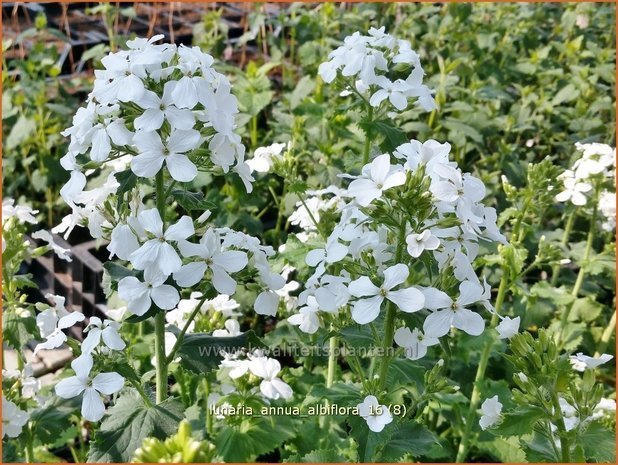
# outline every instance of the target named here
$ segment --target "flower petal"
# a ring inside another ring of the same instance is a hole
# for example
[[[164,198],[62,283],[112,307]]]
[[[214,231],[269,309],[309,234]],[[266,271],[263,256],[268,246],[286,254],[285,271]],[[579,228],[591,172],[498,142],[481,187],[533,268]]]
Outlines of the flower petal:
[[[359,324],[366,324],[375,320],[379,316],[381,305],[384,299],[385,298],[379,295],[366,299],[357,300],[352,309],[352,317],[355,322]]]
[[[104,373],[98,373],[92,381],[92,387],[102,394],[110,395],[115,393],[121,390],[124,385],[125,380],[122,376],[115,372],[108,372]]]
[[[81,408],[82,417],[87,420],[93,422],[98,422],[103,416],[105,412],[105,406],[99,394],[93,387],[85,389],[82,404],[82,410]]]
[[[151,294],[152,301],[161,309],[166,310],[170,310],[177,306],[180,299],[178,291],[172,286],[166,284],[153,288]]]

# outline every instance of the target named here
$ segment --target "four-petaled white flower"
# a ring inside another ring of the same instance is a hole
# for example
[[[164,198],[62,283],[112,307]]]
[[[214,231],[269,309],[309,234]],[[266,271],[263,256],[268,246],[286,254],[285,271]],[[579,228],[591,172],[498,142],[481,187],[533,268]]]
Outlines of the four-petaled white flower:
[[[491,398],[486,399],[481,406],[482,415],[479,421],[479,424],[483,430],[489,428],[499,422],[501,417],[501,413],[503,405],[500,403],[497,394]]]
[[[586,204],[587,198],[584,194],[592,189],[592,184],[581,182],[574,177],[565,177],[563,180],[564,186],[564,190],[555,196],[555,200],[559,202],[565,202],[570,200],[573,205],[582,206]]]
[[[424,357],[427,353],[427,347],[435,345],[439,343],[439,339],[423,335],[423,333],[416,328],[412,331],[407,327],[403,327],[398,329],[397,329],[394,335],[394,341],[400,346],[404,348],[406,357],[412,360],[416,360]]]
[[[480,283],[469,281],[463,281],[459,287],[460,294],[456,301],[455,301],[444,292],[432,287],[423,289],[422,293],[425,295],[425,307],[433,311],[425,320],[423,327],[425,334],[437,338],[444,336],[449,332],[451,326],[464,331],[470,335],[477,336],[483,332],[485,323],[481,315],[465,307],[485,299],[484,289]]]
[[[62,380],[55,387],[55,391],[58,396],[67,399],[75,397],[83,393],[82,407],[81,411],[83,418],[89,421],[94,422],[100,421],[105,412],[105,406],[100,394],[109,395],[119,392],[124,385],[124,378],[117,373],[113,372],[100,373],[91,379],[90,375],[93,365],[92,355],[84,354],[72,361],[71,365],[76,375]]]
[[[319,307],[318,302],[314,296],[308,296],[306,306],[300,308],[298,314],[293,315],[288,318],[288,322],[299,327],[300,330],[308,334],[314,334],[320,327],[320,321],[318,315]]]
[[[406,94],[410,89],[411,86],[405,81],[401,79],[392,82],[384,76],[378,76],[375,83],[381,88],[372,95],[368,103],[374,107],[378,107],[386,98],[399,111],[405,110],[407,106],[407,98]]]
[[[520,317],[511,318],[507,316],[501,319],[501,322],[495,327],[499,334],[499,339],[507,339],[512,337],[518,333],[520,324]]]
[[[99,318],[94,316],[90,318],[88,326],[83,332],[88,332],[88,336],[84,340],[81,347],[82,353],[91,353],[100,343],[101,339],[102,339],[106,347],[112,350],[122,350],[127,346],[121,338],[118,332],[120,328],[120,324],[115,321],[107,319],[103,321]]]
[[[164,144],[159,135],[153,131],[138,131],[132,140],[140,153],[131,160],[131,170],[139,177],[152,178],[157,174],[165,163],[170,174],[173,179],[180,182],[191,182],[197,174],[197,168],[186,154],[199,147],[201,138],[200,133],[194,129],[184,130],[177,129],[173,131]]]
[[[150,267],[145,270],[143,282],[133,276],[129,276],[122,279],[118,284],[118,294],[121,299],[127,302],[127,308],[136,315],[144,315],[151,307],[152,303],[164,310],[170,310],[176,307],[180,299],[180,296],[176,288],[165,283],[167,277],[159,271]]]
[[[67,329],[84,320],[85,316],[79,312],[70,312],[65,309],[65,297],[47,293],[44,297],[54,300],[54,307],[49,308],[39,313],[36,318],[37,323],[41,336],[46,338],[50,335],[57,329]]]
[[[167,276],[181,268],[182,262],[178,254],[174,248],[169,242],[176,241],[183,241],[194,234],[193,220],[188,216],[184,216],[176,223],[163,230],[164,225],[159,212],[155,207],[141,212],[138,216],[139,223],[144,230],[154,235],[156,237],[147,241],[138,249],[132,253],[129,258],[134,267],[139,270],[144,270],[151,267],[156,268]]]
[[[29,416],[27,412],[22,410],[14,403],[6,399],[2,395],[2,437],[17,438],[21,433],[23,428],[29,420]]]
[[[244,268],[248,262],[247,254],[241,251],[223,250],[219,236],[213,229],[209,229],[203,236],[198,244],[182,241],[178,243],[179,248],[184,257],[198,257],[189,263],[179,268],[173,275],[174,280],[182,287],[190,287],[196,284],[201,280],[208,269],[212,270],[212,283],[216,290],[222,294],[231,295],[235,293],[237,283],[228,273],[238,272]]]
[[[570,356],[570,360],[574,370],[582,372],[586,369],[593,369],[613,359],[614,357],[608,354],[603,354],[598,357],[592,357],[584,355],[581,351],[574,356]]]
[[[384,299],[388,299],[395,304],[403,311],[409,313],[415,312],[423,308],[426,299],[418,289],[412,287],[393,291],[393,288],[405,282],[410,274],[407,266],[403,264],[398,264],[387,268],[384,272],[384,281],[380,287],[374,285],[368,277],[364,276],[350,283],[349,288],[350,294],[356,297],[369,297],[355,301],[352,311],[352,317],[354,321],[360,324],[366,324],[375,320],[378,316]]]
[[[145,91],[136,103],[141,107],[145,109],[144,113],[135,119],[134,123],[135,129],[145,131],[154,131],[160,129],[164,120],[167,119],[173,129],[178,129],[187,130],[192,129],[195,123],[195,119],[191,110],[179,108],[175,106],[172,96],[173,91],[177,85],[177,81],[168,81],[164,86],[162,98],[152,91]]]
[[[408,253],[413,257],[416,258],[420,256],[424,250],[436,250],[440,245],[440,241],[437,237],[433,235],[431,231],[428,229],[419,234],[413,233],[406,237],[407,249]]]
[[[255,375],[261,378],[260,389],[261,393],[267,398],[275,400],[281,398],[286,399],[290,399],[293,394],[291,387],[277,376],[282,369],[278,360],[265,357],[254,357],[249,364],[249,370]]]
[[[362,403],[357,404],[357,408],[360,416],[365,419],[370,430],[374,432],[381,432],[387,424],[391,423],[394,420],[387,405],[380,405],[380,404],[375,396],[371,395],[365,397]]]
[[[348,194],[353,197],[360,206],[366,207],[374,200],[381,197],[383,192],[391,188],[403,185],[406,180],[406,175],[399,165],[393,166],[390,163],[390,154],[384,154],[377,157],[370,163],[364,166],[362,170],[362,176],[353,180],[348,187]]]

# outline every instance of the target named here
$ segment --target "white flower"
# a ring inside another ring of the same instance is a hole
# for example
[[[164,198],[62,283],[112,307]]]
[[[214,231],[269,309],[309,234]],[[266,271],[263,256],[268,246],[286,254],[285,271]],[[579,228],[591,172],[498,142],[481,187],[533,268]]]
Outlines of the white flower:
[[[49,246],[53,251],[59,258],[68,262],[72,261],[71,255],[71,251],[62,247],[55,243],[53,236],[49,232],[45,230],[41,230],[33,233],[32,236],[33,239],[39,239],[47,242]]]
[[[474,312],[466,307],[483,300],[486,298],[483,287],[478,283],[469,281],[465,281],[460,284],[459,288],[460,294],[456,302],[444,292],[431,287],[423,289],[422,293],[425,295],[425,307],[433,311],[425,320],[423,327],[425,334],[434,337],[441,337],[447,334],[452,326],[474,336],[478,336],[483,332],[485,323],[482,317],[478,313]]]
[[[426,336],[416,328],[412,331],[407,327],[404,327],[397,329],[394,335],[394,341],[400,346],[406,349],[405,352],[406,357],[412,360],[416,360],[425,356],[427,352],[427,347],[435,345],[439,343],[439,339]]]
[[[65,297],[47,293],[44,297],[54,300],[54,307],[46,309],[38,314],[36,320],[41,336],[46,338],[50,335],[57,329],[67,329],[84,320],[85,316],[79,312],[70,312],[65,309]]]
[[[105,412],[105,407],[101,395],[110,395],[119,392],[124,385],[124,378],[117,373],[113,372],[100,373],[90,380],[90,375],[93,365],[93,360],[90,355],[85,354],[72,361],[71,365],[76,375],[62,380],[55,387],[55,391],[58,396],[67,399],[75,397],[83,393],[82,407],[81,411],[83,418],[89,421],[94,422],[100,421]]]
[[[227,319],[224,324],[225,329],[217,329],[211,334],[215,337],[233,337],[242,334],[240,330],[240,325],[238,321],[233,319]]]
[[[413,257],[416,258],[420,256],[424,250],[434,250],[438,248],[440,244],[440,240],[436,237],[432,235],[431,231],[428,229],[419,234],[412,233],[406,237],[407,249],[408,253]]]
[[[320,327],[320,321],[317,313],[320,309],[317,301],[314,296],[309,296],[307,299],[307,305],[299,309],[299,313],[288,318],[288,322],[299,327],[300,330],[308,334],[314,334]]]
[[[193,220],[188,216],[184,216],[179,219],[177,223],[171,225],[163,232],[164,225],[159,212],[155,207],[141,212],[138,216],[139,223],[145,231],[151,232],[155,237],[147,241],[137,250],[130,254],[130,260],[134,267],[139,270],[143,270],[152,267],[158,268],[166,276],[181,269],[182,262],[178,254],[169,242],[176,241],[183,241],[194,234]]]
[[[237,379],[245,375],[249,370],[250,360],[244,359],[238,359],[237,356],[230,354],[225,354],[224,357],[219,366],[220,369],[224,370],[231,379]]]
[[[212,273],[212,284],[218,292],[228,295],[234,294],[236,290],[236,281],[227,274],[244,269],[248,262],[247,253],[239,251],[222,250],[220,238],[213,229],[208,229],[198,244],[191,243],[187,241],[179,241],[178,246],[184,257],[196,257],[192,262],[182,266],[173,275],[174,280],[182,287],[190,287],[200,282],[209,268]]]
[[[480,419],[479,424],[483,430],[491,427],[500,421],[501,413],[503,406],[500,402],[497,395],[490,398],[486,399],[481,406],[482,415]]]
[[[275,316],[280,302],[281,298],[275,291],[269,290],[265,290],[260,293],[256,299],[254,303],[254,309],[258,314],[262,315]]]
[[[118,332],[120,325],[119,323],[108,319],[104,321],[97,317],[94,316],[90,318],[88,326],[84,331],[89,333],[82,343],[82,353],[91,353],[99,344],[102,338],[105,345],[112,350],[122,350],[127,346],[121,338]]]
[[[250,371],[255,375],[263,379],[260,384],[260,391],[267,398],[275,400],[280,398],[289,399],[293,396],[293,392],[289,385],[277,377],[281,369],[280,363],[275,359],[263,357],[256,357],[251,360],[249,367]]]
[[[276,143],[266,147],[260,147],[255,150],[253,158],[246,161],[252,171],[256,171],[262,173],[268,172],[273,167],[275,160],[283,160],[281,153],[286,146],[286,144],[280,143]]]
[[[47,336],[45,341],[36,345],[33,352],[35,356],[41,349],[50,350],[60,347],[67,339],[67,337],[61,329],[56,329],[54,332]]]
[[[23,428],[29,420],[29,416],[27,412],[22,410],[14,403],[6,399],[2,395],[2,437],[17,438],[21,433]]]
[[[181,129],[185,130],[192,129],[195,123],[195,119],[192,112],[187,109],[182,109],[175,106],[172,96],[173,91],[177,85],[177,81],[168,81],[164,86],[162,98],[152,91],[146,91],[136,103],[146,110],[143,114],[135,119],[134,124],[136,130],[147,131],[153,131],[157,130],[162,126],[164,119],[167,119],[172,129]]]
[[[565,202],[569,200],[576,206],[581,206],[586,205],[587,199],[584,193],[588,192],[592,189],[592,185],[587,183],[579,182],[575,178],[569,177],[565,177],[563,180],[565,190],[555,196],[555,200],[559,202]]]
[[[112,231],[110,243],[108,244],[107,249],[110,253],[110,260],[115,256],[123,260],[130,260],[131,254],[141,247],[129,224],[117,224]]]
[[[354,321],[360,324],[366,324],[372,322],[378,317],[381,306],[385,298],[397,305],[403,311],[409,313],[415,312],[423,308],[425,301],[423,294],[417,289],[412,287],[393,291],[393,288],[405,282],[410,274],[407,266],[403,264],[398,264],[387,268],[384,272],[384,281],[380,287],[375,286],[368,277],[364,276],[350,283],[349,288],[350,293],[356,297],[369,297],[356,301],[352,309],[352,317]]]
[[[518,333],[520,324],[520,317],[511,318],[507,316],[502,319],[500,323],[496,327],[497,332],[498,330],[499,335],[499,339],[507,339],[512,337]]]
[[[128,310],[137,315],[144,315],[151,307],[152,303],[164,310],[171,310],[177,305],[180,299],[178,291],[171,285],[164,284],[167,277],[156,269],[149,268],[144,271],[144,282],[132,276],[124,277],[118,284],[118,294],[121,299],[127,302]]]
[[[400,111],[404,110],[407,106],[407,98],[406,94],[410,89],[409,83],[401,79],[392,82],[387,78],[383,76],[377,76],[375,83],[382,88],[378,90],[371,96],[369,103],[374,107],[378,107],[387,98],[395,108]]]
[[[28,223],[35,224],[38,222],[34,216],[40,211],[34,210],[27,206],[14,205],[14,199],[7,198],[2,201],[2,223],[4,224],[5,221],[14,216],[21,224]]]
[[[393,421],[393,417],[390,413],[388,406],[384,405],[380,405],[376,397],[371,395],[365,397],[362,403],[357,404],[357,408],[360,416],[365,419],[370,430],[374,432],[381,432],[385,426]]]
[[[177,129],[173,131],[164,144],[158,134],[153,131],[138,131],[134,138],[134,143],[140,154],[132,159],[131,166],[132,171],[138,176],[148,178],[154,177],[165,163],[172,178],[180,182],[188,182],[193,180],[197,174],[197,168],[189,159],[186,153],[199,147],[201,138],[200,133],[194,129],[184,130]]]
[[[598,357],[591,357],[579,352],[574,356],[570,356],[570,360],[572,364],[574,370],[581,372],[585,371],[585,369],[593,369],[603,364],[608,362],[614,358],[612,355],[607,354],[603,354]]]
[[[348,194],[354,198],[360,206],[367,206],[374,200],[381,197],[384,191],[397,186],[404,185],[406,178],[405,173],[401,170],[399,166],[390,166],[390,154],[384,154],[377,157],[370,163],[364,166],[362,172],[362,177],[353,180],[348,187]]]

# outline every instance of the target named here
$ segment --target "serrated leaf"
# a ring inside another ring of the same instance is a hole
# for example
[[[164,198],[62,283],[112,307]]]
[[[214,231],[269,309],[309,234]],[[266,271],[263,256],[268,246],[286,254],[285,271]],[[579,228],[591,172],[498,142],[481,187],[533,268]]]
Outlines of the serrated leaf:
[[[540,419],[546,417],[546,414],[544,410],[540,408],[532,406],[520,407],[513,411],[504,413],[500,424],[490,430],[494,434],[502,436],[519,436],[532,433],[534,424]]]
[[[181,190],[174,190],[171,194],[172,196],[183,209],[187,212],[196,211],[203,211],[215,209],[216,205],[214,203],[204,200],[204,194],[199,192],[192,192]]]
[[[57,396],[52,396],[43,406],[32,411],[30,417],[33,430],[35,437],[43,444],[53,444],[63,432],[71,427],[70,416],[81,408],[81,402],[79,397],[68,399],[63,399]]]
[[[593,421],[587,428],[580,438],[587,458],[589,460],[593,460],[597,462],[603,462],[616,463],[616,434],[605,427],[597,421]]]
[[[241,462],[254,461],[258,455],[270,452],[287,440],[291,439],[295,434],[293,421],[290,417],[284,416],[245,418],[237,426],[225,426],[214,440],[218,454],[227,462]]]
[[[179,422],[183,419],[183,406],[174,399],[170,398],[158,405],[147,406],[142,399],[134,390],[130,390],[118,398],[115,405],[110,409],[108,416],[104,419],[91,444],[88,456],[88,462],[108,462],[116,463],[129,462],[132,458],[136,449],[140,447],[145,438],[152,437],[159,439],[165,439],[177,431]]]
[[[379,147],[386,152],[391,152],[401,145],[409,141],[405,133],[400,128],[393,126],[388,120],[377,120],[371,121],[363,120],[358,124],[368,137],[374,138],[379,135],[384,138],[384,142]]]
[[[116,192],[120,203],[123,194],[131,190],[136,187],[137,183],[137,176],[133,173],[129,167],[129,169],[113,174],[119,184],[119,186]]]
[[[399,461],[403,457],[408,454],[414,457],[420,457],[434,445],[440,445],[435,435],[423,426],[410,419],[392,426],[393,430],[388,441],[384,444],[378,457],[378,461],[391,462]]]

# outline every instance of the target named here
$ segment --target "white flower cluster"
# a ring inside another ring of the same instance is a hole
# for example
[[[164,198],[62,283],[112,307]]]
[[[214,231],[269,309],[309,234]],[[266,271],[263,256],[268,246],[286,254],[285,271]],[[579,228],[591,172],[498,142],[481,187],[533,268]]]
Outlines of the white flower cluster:
[[[127,42],[128,49],[112,53],[101,60],[105,69],[95,71],[94,89],[89,95],[86,106],[77,111],[72,126],[62,133],[70,138],[69,152],[62,159],[62,166],[71,173],[71,181],[62,191],[63,197],[74,209],[73,224],[90,217],[90,223],[99,203],[93,199],[94,193],[82,193],[88,171],[84,172],[84,167],[90,161],[111,166],[117,170],[127,163],[137,177],[152,178],[165,166],[171,177],[178,182],[189,182],[195,178],[199,169],[218,167],[226,173],[232,168],[242,178],[248,192],[252,190],[250,169],[244,160],[245,150],[240,138],[235,132],[235,117],[238,111],[236,98],[231,94],[231,85],[226,77],[214,70],[212,57],[198,48],[155,43],[164,36],[160,35],[148,40],[139,38]],[[110,179],[107,186],[112,194],[119,185]]]
[[[267,399],[277,400],[278,399],[290,399],[293,394],[292,388],[279,377],[281,366],[278,360],[264,356],[258,349],[252,353],[239,352],[232,354],[227,354],[219,366],[220,369],[219,378],[224,379],[228,378],[234,381],[246,375],[253,375],[261,379],[259,389],[262,395]]]
[[[615,179],[615,149],[606,144],[594,143],[583,144],[579,142],[575,144],[577,151],[581,153],[581,158],[577,159],[572,168],[564,172],[560,177],[565,189],[555,196],[557,202],[570,202],[577,206],[583,206],[587,204],[589,195],[593,192],[594,178],[600,178]],[[611,191],[603,191],[600,196],[599,207],[606,220],[603,226],[608,231],[615,229],[616,208],[615,203],[615,189]]]
[[[385,27],[379,29],[371,28],[367,35],[361,35],[358,31],[344,39],[344,44],[329,54],[329,61],[322,63],[319,68],[319,74],[325,82],[330,83],[340,74],[345,78],[353,80],[352,84],[356,92],[367,97],[371,106],[378,107],[387,100],[398,112],[407,109],[409,98],[415,98],[422,107],[428,111],[437,107],[428,87],[422,84],[424,74],[418,54],[412,49],[409,41],[397,39],[391,35],[385,33]],[[392,79],[388,76],[398,67],[403,71],[409,71],[408,77]]]
[[[360,176],[340,175],[353,180],[334,203],[339,205],[341,219],[326,241],[324,248],[311,250],[306,257],[307,264],[316,268],[299,297],[300,311],[288,320],[310,334],[320,327],[320,312],[337,313],[350,306],[352,319],[358,324],[369,324],[377,318],[388,299],[402,312],[411,313],[426,309],[430,311],[423,325],[423,330],[402,328],[395,334],[397,343],[406,348],[410,358],[416,359],[425,355],[427,346],[436,344],[438,338],[447,334],[452,326],[473,335],[481,334],[485,325],[483,317],[471,308],[479,304],[491,312],[489,285],[477,276],[472,265],[479,252],[479,241],[505,243],[505,239],[496,226],[496,210],[481,203],[486,191],[483,182],[468,173],[463,173],[449,158],[450,145],[431,140],[423,143],[413,140],[395,149],[394,157],[388,154],[380,155],[364,167]],[[429,214],[422,218],[406,218],[405,225],[407,256],[399,263],[394,263],[393,244],[398,241],[392,228],[372,218],[372,211],[381,206],[392,206],[384,195],[393,188],[403,192],[406,180],[417,174],[421,169],[428,187],[427,198],[432,202]],[[426,282],[408,283],[412,267],[422,260],[432,260],[438,272],[451,274],[460,282],[458,295],[452,296]],[[350,260],[356,263],[356,269],[366,269],[368,274],[353,280],[345,269],[333,275],[326,272]],[[511,337],[513,329],[510,321],[504,337]]]
[[[137,315],[143,315],[150,309],[153,303],[163,310],[171,310],[177,307],[180,301],[180,295],[176,287],[165,282],[171,277],[180,288],[192,288],[206,278],[220,294],[231,296],[236,292],[237,282],[229,275],[250,267],[257,271],[257,277],[264,288],[256,300],[255,309],[258,314],[275,316],[280,299],[276,291],[285,285],[285,279],[270,270],[267,258],[275,254],[272,247],[262,246],[257,238],[226,228],[208,228],[197,243],[188,241],[195,234],[194,221],[188,216],[184,216],[175,223],[164,229],[163,222],[156,208],[141,211],[137,216],[128,217],[126,224],[122,223],[114,228],[108,248],[112,255],[130,262],[134,270],[143,270],[143,279],[128,275],[118,283],[119,297],[127,302],[129,311]]]

